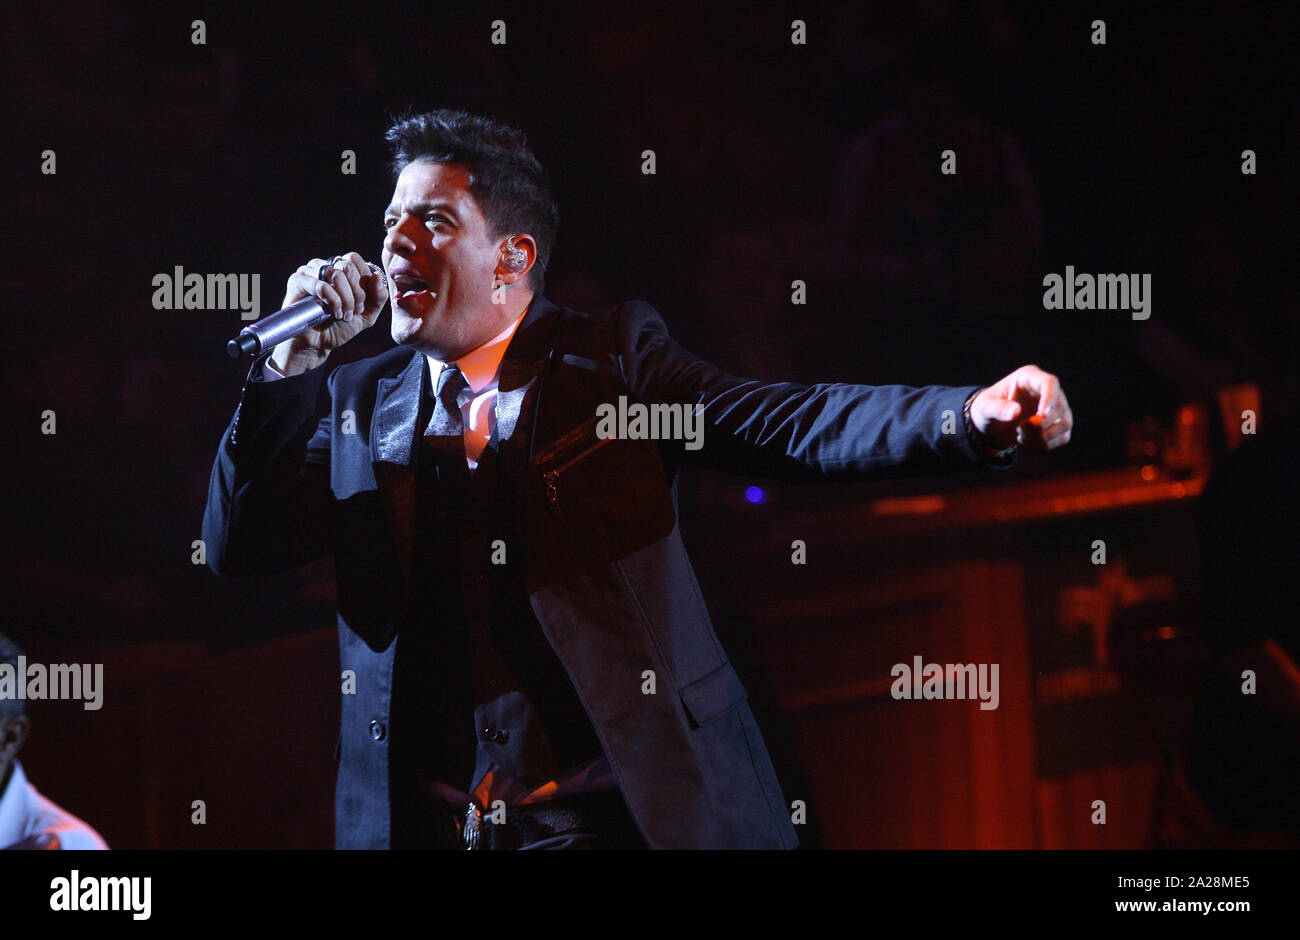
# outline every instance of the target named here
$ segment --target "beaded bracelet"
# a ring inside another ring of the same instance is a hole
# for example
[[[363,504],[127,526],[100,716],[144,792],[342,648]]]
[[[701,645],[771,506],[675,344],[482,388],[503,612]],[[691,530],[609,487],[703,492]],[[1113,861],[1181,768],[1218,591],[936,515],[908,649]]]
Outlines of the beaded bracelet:
[[[989,444],[984,435],[975,428],[971,415],[971,409],[974,399],[984,388],[979,388],[968,397],[963,407],[963,419],[966,432],[977,449],[990,458],[997,460],[1004,460],[1008,458],[1015,452],[1017,445],[1013,444],[1003,449],[998,449]]]

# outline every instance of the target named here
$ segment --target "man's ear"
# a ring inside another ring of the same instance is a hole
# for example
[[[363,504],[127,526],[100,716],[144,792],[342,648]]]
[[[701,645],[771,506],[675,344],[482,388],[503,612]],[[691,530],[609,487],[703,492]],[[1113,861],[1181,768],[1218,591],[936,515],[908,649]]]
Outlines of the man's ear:
[[[30,720],[26,714],[20,714],[12,717],[0,724],[0,761],[6,762],[13,759],[21,749],[27,738],[30,730]]]
[[[504,240],[498,247],[497,265],[494,270],[494,279],[497,284],[510,285],[522,280],[526,280],[537,258],[537,246],[531,235],[519,234]]]

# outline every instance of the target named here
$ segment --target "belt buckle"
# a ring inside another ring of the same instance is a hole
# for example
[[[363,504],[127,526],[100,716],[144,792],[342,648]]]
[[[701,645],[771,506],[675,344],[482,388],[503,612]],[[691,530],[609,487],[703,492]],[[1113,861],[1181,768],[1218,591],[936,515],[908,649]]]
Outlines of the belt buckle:
[[[467,805],[461,833],[465,850],[478,850],[484,848],[482,813],[481,809],[471,800]]]

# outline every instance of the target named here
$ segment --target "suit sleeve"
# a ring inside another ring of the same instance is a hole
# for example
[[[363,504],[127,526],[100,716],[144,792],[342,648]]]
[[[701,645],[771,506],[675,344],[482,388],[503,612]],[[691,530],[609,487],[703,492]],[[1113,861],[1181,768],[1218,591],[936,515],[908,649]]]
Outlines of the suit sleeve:
[[[980,386],[928,386],[768,383],[736,377],[686,351],[669,336],[661,316],[648,304],[638,301],[618,306],[613,313],[620,368],[634,400],[645,404],[676,403],[692,407],[703,421],[698,450],[679,440],[672,444],[680,461],[748,475],[765,476],[787,482],[873,478],[943,472],[980,466],[1004,469],[1015,464],[1015,455],[998,462],[979,453],[964,428],[962,413],[966,399]]]
[[[337,370],[325,379],[325,366],[294,376],[263,382],[263,358],[253,362],[239,405],[223,436],[212,471],[202,530],[208,564],[218,575],[243,576],[275,574],[308,563],[332,553],[336,505],[330,486],[332,413],[317,421],[317,407],[322,385],[327,384],[332,398]]]

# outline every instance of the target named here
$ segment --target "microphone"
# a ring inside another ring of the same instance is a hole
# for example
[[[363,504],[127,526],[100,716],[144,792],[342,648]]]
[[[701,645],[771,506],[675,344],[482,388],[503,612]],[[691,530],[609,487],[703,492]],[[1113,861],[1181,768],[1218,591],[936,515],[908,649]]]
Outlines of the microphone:
[[[334,317],[317,297],[309,296],[265,317],[242,329],[238,335],[227,343],[226,350],[231,359],[237,359],[246,354],[255,356],[311,329],[333,321]],[[386,288],[387,281],[382,269],[372,263],[368,263],[372,271],[380,276]]]
[[[227,343],[226,349],[230,358],[237,359],[246,354],[255,356],[314,327],[324,324],[335,319],[317,297],[307,297],[246,327],[234,338]]]

